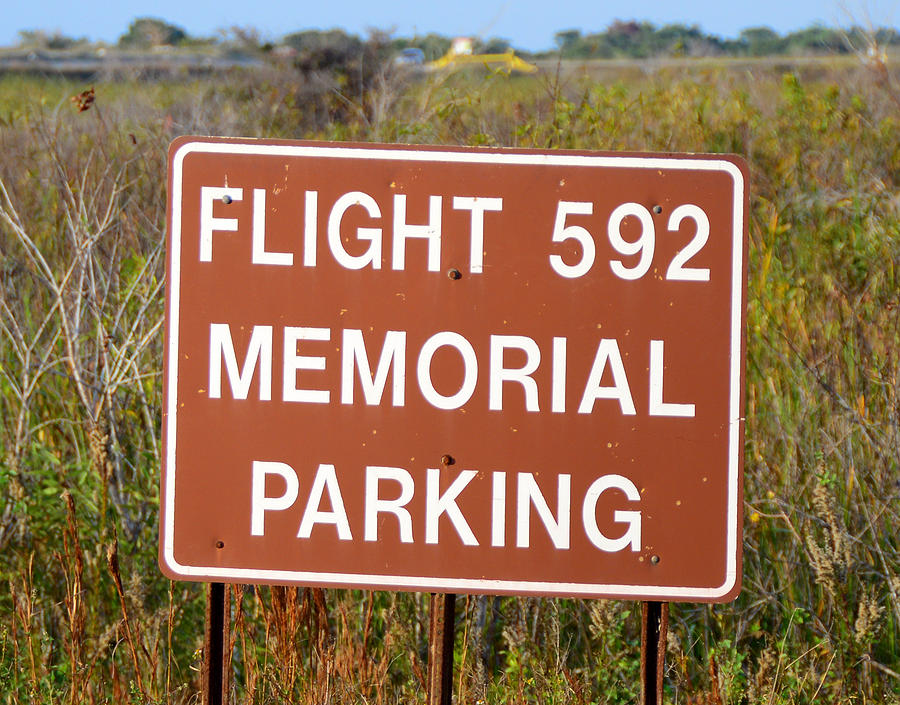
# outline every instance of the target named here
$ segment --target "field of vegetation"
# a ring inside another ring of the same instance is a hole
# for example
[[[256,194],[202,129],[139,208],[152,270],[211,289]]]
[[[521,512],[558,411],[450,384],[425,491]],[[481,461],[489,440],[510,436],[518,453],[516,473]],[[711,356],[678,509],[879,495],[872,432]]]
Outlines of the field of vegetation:
[[[527,77],[492,73],[413,76],[371,59],[347,70],[273,66],[194,79],[82,85],[51,78],[0,77],[0,581],[0,700],[4,703],[197,703],[205,600],[202,585],[166,581],[156,567],[160,438],[166,151],[175,135],[204,134],[566,149],[732,152],[745,156],[751,171],[744,563],[744,591],[732,605],[672,605],[665,701],[696,704],[900,703],[900,93],[895,76],[884,62],[649,66],[603,72],[564,66]],[[234,592],[231,682],[236,703],[423,703],[429,596],[418,594],[247,586]],[[640,606],[626,601],[459,597],[453,686],[458,703],[634,703],[638,697]]]

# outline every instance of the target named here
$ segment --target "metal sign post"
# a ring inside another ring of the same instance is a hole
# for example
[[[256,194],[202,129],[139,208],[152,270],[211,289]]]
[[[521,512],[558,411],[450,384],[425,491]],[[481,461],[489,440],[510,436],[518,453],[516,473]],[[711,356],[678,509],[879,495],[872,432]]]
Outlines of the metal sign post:
[[[451,705],[452,689],[454,635],[456,594],[438,594],[432,593],[430,603],[430,617],[428,667],[427,705]]]
[[[669,604],[664,602],[644,601],[642,605],[641,656],[642,705],[663,705],[663,689],[665,656],[667,641]]]
[[[227,704],[228,680],[228,670],[227,666],[230,638],[230,610],[229,587],[221,583],[210,583],[207,587],[207,599],[204,647],[202,652],[201,687],[202,701],[203,705],[223,705]]]

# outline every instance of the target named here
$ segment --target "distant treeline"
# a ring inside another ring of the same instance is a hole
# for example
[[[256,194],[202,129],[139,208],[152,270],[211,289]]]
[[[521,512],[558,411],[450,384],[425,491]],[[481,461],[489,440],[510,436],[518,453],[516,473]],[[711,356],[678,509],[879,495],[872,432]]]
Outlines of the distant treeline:
[[[900,34],[893,27],[869,31],[855,26],[847,30],[816,26],[782,35],[767,27],[748,28],[740,32],[736,39],[726,39],[703,32],[697,25],[672,24],[658,27],[648,22],[616,21],[601,33],[585,34],[575,29],[557,32],[555,36],[558,53],[564,58],[648,58],[656,56],[763,56],[854,52],[876,46],[900,45]]]
[[[706,33],[697,25],[671,24],[658,27],[651,22],[615,21],[602,32],[584,33],[576,28],[560,31],[554,35],[556,48],[540,52],[530,52],[517,49],[518,53],[536,58],[558,57],[577,59],[606,58],[650,58],[660,56],[728,56],[743,57],[849,53],[900,45],[900,32],[893,28],[865,29],[858,27],[835,29],[818,25],[782,35],[765,26],[744,29],[736,38],[728,39]],[[162,47],[200,48],[215,47],[238,51],[296,53],[314,56],[345,55],[362,51],[362,46],[376,44],[384,49],[420,48],[427,59],[434,59],[446,53],[451,45],[451,38],[434,33],[411,37],[393,37],[386,33],[373,32],[366,40],[339,29],[325,30],[306,30],[288,34],[277,41],[263,41],[256,29],[236,27],[220,31],[216,37],[191,37],[184,29],[160,19],[144,17],[135,19],[116,44],[123,49],[146,49]],[[44,49],[69,50],[95,46],[89,40],[72,38],[61,34],[35,30],[20,32],[19,46]],[[507,39],[474,39],[474,51],[481,53],[500,53],[512,48]]]

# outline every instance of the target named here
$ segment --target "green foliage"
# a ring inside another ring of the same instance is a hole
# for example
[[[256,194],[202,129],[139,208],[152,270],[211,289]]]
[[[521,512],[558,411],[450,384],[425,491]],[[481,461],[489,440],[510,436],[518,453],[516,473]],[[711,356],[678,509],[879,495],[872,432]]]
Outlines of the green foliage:
[[[724,54],[728,52],[729,45],[718,37],[706,34],[696,25],[673,24],[657,27],[648,22],[616,21],[603,32],[582,36],[578,30],[569,30],[555,34],[561,57],[569,58],[644,58],[660,56]]]
[[[422,50],[427,61],[432,61],[437,59],[447,53],[451,45],[451,39],[447,37],[433,33],[425,35],[416,35],[410,38],[396,38],[392,40],[392,44],[398,51],[405,48],[418,48]]]
[[[119,38],[119,46],[133,48],[147,48],[165,46],[176,46],[187,39],[187,34],[183,29],[160,19],[147,17],[136,18],[131,22],[126,33]]]
[[[900,35],[893,29],[885,28],[869,31],[856,27],[846,30],[815,25],[811,27],[782,35],[767,27],[755,27],[742,30],[737,39],[730,40],[703,32],[697,25],[672,24],[658,27],[649,22],[617,21],[602,32],[583,35],[581,31],[576,29],[560,31],[554,35],[559,54],[563,58],[583,59],[596,58],[640,58],[674,56],[749,56],[754,57],[788,55],[844,54],[865,49],[874,44],[881,47],[900,45]]]
[[[764,56],[784,53],[786,46],[786,42],[775,31],[768,27],[757,27],[742,30],[739,35],[739,40],[745,47],[748,54],[752,56]]]
[[[511,49],[511,44],[506,40],[501,38],[491,37],[493,38],[480,39],[475,42],[474,49],[476,53],[492,54],[503,53]]]
[[[342,64],[359,56],[363,48],[363,42],[357,37],[349,34],[339,29],[334,29],[329,31],[307,30],[287,35],[283,40],[283,44],[294,49],[298,52],[298,61],[310,64],[317,68],[326,68],[335,64]]]
[[[58,31],[50,33],[40,30],[21,30],[17,33],[19,38],[18,46],[26,48],[34,48],[56,50],[65,50],[88,45],[89,43],[86,38],[77,39],[64,35]]]
[[[509,77],[485,72],[409,79],[380,62],[366,80],[354,83],[344,67],[269,66],[262,72],[233,72],[224,80],[97,84],[94,105],[78,113],[67,99],[86,88],[57,79],[0,78],[0,253],[0,583],[0,696],[3,702],[192,702],[196,699],[204,600],[200,586],[165,581],[156,567],[161,389],[163,250],[166,144],[179,133],[582,149],[735,152],[746,156],[750,169],[744,537],[744,591],[733,605],[672,605],[666,676],[667,702],[732,703],[896,702],[900,695],[900,512],[896,503],[900,440],[900,274],[900,129],[896,95],[878,73],[831,62],[812,69],[755,68],[752,75],[711,65],[605,77],[584,73]],[[233,594],[233,689],[237,702],[422,702],[426,680],[428,595],[240,586]],[[459,703],[633,703],[638,699],[640,614],[637,605],[623,602],[470,596],[457,604],[455,689]],[[300,50],[313,53],[332,40],[319,36],[298,39]],[[585,38],[565,33],[560,48]]]

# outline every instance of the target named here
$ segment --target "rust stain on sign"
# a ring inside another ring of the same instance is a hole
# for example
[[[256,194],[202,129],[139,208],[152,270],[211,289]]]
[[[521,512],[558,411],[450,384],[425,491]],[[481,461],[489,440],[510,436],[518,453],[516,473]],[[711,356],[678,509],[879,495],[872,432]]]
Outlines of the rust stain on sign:
[[[746,168],[738,158],[724,156],[578,153],[180,138],[170,148],[166,372],[160,562],[167,575],[180,579],[355,586],[441,591],[596,596],[698,601],[731,600],[740,589],[744,281],[746,266]]]

